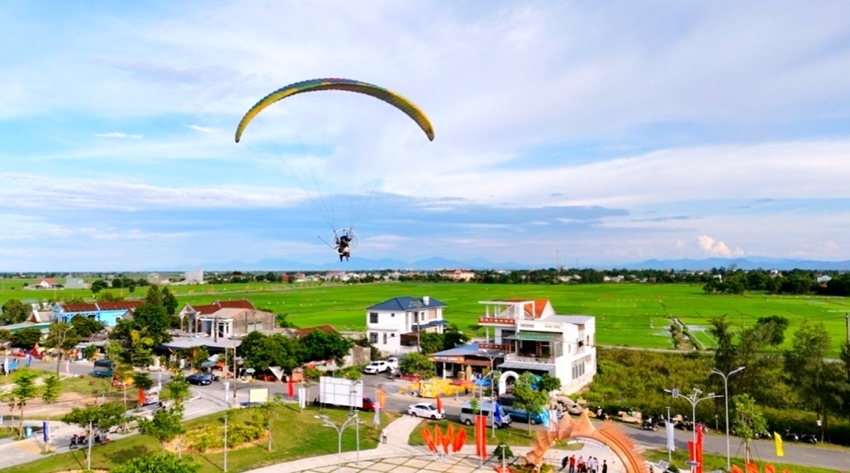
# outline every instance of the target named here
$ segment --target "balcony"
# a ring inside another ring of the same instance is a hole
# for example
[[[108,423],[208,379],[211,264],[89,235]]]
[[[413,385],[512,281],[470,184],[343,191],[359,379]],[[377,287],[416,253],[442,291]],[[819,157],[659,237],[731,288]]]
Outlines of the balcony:
[[[506,351],[508,347],[504,344],[489,343],[485,342],[480,342],[479,345],[479,349],[484,350],[495,350]]]
[[[516,319],[511,317],[506,317],[503,316],[499,317],[479,317],[478,320],[479,324],[484,324],[507,325],[514,326]]]
[[[516,354],[511,353],[505,355],[505,362],[526,363],[555,365],[555,357],[547,357],[549,358],[530,356],[521,356]]]

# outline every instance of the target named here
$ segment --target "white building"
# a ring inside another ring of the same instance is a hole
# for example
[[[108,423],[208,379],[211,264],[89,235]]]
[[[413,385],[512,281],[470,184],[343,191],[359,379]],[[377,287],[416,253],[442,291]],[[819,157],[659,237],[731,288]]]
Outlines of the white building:
[[[204,283],[204,273],[202,269],[197,269],[199,270],[186,271],[184,275],[184,283],[189,284],[196,283],[201,284],[199,283]]]
[[[367,334],[369,341],[382,352],[393,354],[414,350],[417,345],[418,331],[443,333],[443,328],[447,323],[443,318],[443,308],[447,304],[427,296],[416,298],[405,296],[391,299],[369,307],[366,310]]]
[[[504,362],[497,366],[503,373],[507,371],[547,373],[560,379],[562,383],[562,392],[568,394],[577,392],[592,381],[596,371],[595,317],[586,315],[557,315],[547,299],[525,300],[511,300],[479,301],[486,306],[485,315],[479,318],[479,324],[488,329],[488,343],[481,343],[479,348],[505,351]]]

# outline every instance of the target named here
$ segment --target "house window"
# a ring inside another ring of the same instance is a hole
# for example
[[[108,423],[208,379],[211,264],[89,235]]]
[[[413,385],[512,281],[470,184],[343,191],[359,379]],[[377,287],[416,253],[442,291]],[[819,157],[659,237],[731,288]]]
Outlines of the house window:
[[[377,312],[373,312],[369,314],[370,322],[370,323],[374,324],[377,324],[378,322],[378,314]]]
[[[386,345],[387,343],[387,335],[385,332],[383,335],[383,344]]]
[[[247,331],[250,332],[254,331],[255,329],[255,324],[253,323],[248,323],[247,326]]]
[[[262,331],[263,329],[263,323],[261,322],[256,322],[255,327],[256,330],[258,331]]]
[[[378,334],[373,332],[369,333],[369,342],[372,344],[377,344],[378,342]]]

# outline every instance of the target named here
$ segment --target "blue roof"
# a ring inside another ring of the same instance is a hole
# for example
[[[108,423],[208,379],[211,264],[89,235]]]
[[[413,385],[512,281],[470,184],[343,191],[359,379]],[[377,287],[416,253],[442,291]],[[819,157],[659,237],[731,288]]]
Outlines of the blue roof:
[[[480,352],[478,342],[464,345],[457,346],[453,348],[446,350],[438,352],[432,353],[432,355],[439,356],[451,356],[470,355],[474,355]]]
[[[400,296],[374,305],[367,308],[367,310],[396,310],[400,311],[415,310],[426,308],[444,307],[446,304],[434,298],[429,298],[428,304],[424,303],[423,298],[415,298],[408,296]]]

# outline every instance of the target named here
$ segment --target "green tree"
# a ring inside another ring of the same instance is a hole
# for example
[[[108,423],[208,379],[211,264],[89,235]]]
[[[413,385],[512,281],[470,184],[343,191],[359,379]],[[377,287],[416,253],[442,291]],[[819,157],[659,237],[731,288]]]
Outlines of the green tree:
[[[70,322],[74,329],[81,338],[87,338],[104,330],[105,328],[105,324],[93,318],[80,314],[73,316]]]
[[[95,404],[88,404],[84,407],[73,407],[70,413],[63,416],[62,421],[69,424],[75,424],[82,428],[87,429],[90,423],[95,431],[99,433],[104,433],[113,427],[121,425],[125,419],[125,410],[122,402],[111,401],[99,405]]]
[[[167,397],[173,401],[176,407],[182,409],[185,401],[189,397],[190,391],[189,384],[182,375],[175,375],[170,382],[165,385]]]
[[[195,369],[202,369],[202,364],[210,358],[209,352],[206,346],[200,346],[198,347],[193,347],[191,353],[191,360],[192,364]]]
[[[822,426],[822,437],[827,419],[827,405],[829,401],[830,392],[827,388],[827,364],[825,360],[831,348],[831,337],[822,322],[814,323],[805,320],[794,334],[791,349],[785,352],[785,369],[789,376],[794,380],[793,384],[801,398],[812,404],[818,417],[824,419]]]
[[[110,286],[104,280],[100,279],[93,281],[90,287],[91,293],[96,294],[102,290],[107,288]]]
[[[28,402],[37,396],[38,389],[35,383],[40,374],[27,368],[16,371],[13,375],[14,386],[7,397],[11,409],[17,408],[20,412],[19,435],[23,439],[23,432],[24,410]]]
[[[548,395],[544,392],[535,389],[532,385],[537,383],[535,375],[529,372],[524,372],[513,386],[513,393],[515,400],[515,404],[519,407],[526,410],[528,414],[528,433],[531,434],[531,425],[532,413],[541,411],[548,401]]]
[[[271,452],[273,444],[272,434],[273,430],[273,421],[277,419],[277,416],[279,407],[283,405],[283,396],[280,394],[275,394],[272,399],[258,407],[263,412],[262,421],[263,427],[267,430],[268,438],[268,451]]]
[[[61,380],[59,376],[54,374],[49,374],[44,377],[41,395],[42,400],[46,404],[51,404],[57,402],[61,394],[62,388]]]
[[[162,294],[158,285],[154,284],[149,287],[144,300],[145,300],[145,304],[153,306],[163,306],[163,298]]]
[[[0,314],[0,322],[5,325],[20,323],[26,321],[32,311],[32,307],[27,304],[22,303],[19,299],[10,299],[4,303],[2,307],[2,314]]]
[[[73,349],[82,340],[72,325],[66,322],[58,321],[50,322],[48,335],[44,343],[44,347],[52,348],[59,352],[56,358],[56,374],[58,375],[60,371],[60,364],[63,357],[67,350]]]
[[[164,452],[166,444],[172,440],[178,435],[184,433],[184,428],[182,424],[183,411],[181,407],[176,407],[170,408],[162,408],[157,410],[152,419],[138,418],[140,434],[149,435],[157,439],[161,444]]]
[[[299,362],[305,362],[334,359],[340,365],[343,358],[348,355],[354,344],[353,341],[343,336],[335,331],[331,332],[327,332],[318,329],[311,331],[300,339],[300,344],[301,350],[299,356]]]
[[[110,340],[104,347],[104,351],[108,359],[116,363],[121,362],[121,356],[124,351],[124,349],[120,342],[114,340]]]
[[[467,335],[460,330],[455,324],[449,324],[446,328],[443,334],[442,346],[441,350],[447,350],[466,344],[470,339]]]
[[[745,447],[745,456],[746,462],[750,462],[750,443],[758,434],[767,430],[767,422],[764,417],[761,409],[749,395],[745,394],[740,394],[732,397],[731,415],[732,421],[732,428],[736,431],[736,435],[744,441]]]
[[[149,374],[145,372],[133,372],[132,376],[134,385],[144,390],[148,390],[153,387],[154,383]]]
[[[168,315],[174,315],[179,305],[178,301],[175,295],[166,287],[161,289],[162,303],[163,307],[165,308]]]
[[[419,376],[422,379],[429,379],[435,375],[435,364],[427,355],[415,352],[411,352],[401,357],[399,364],[399,368],[402,373],[414,374]]]
[[[443,336],[444,335],[432,332],[421,332],[419,336],[419,344],[421,353],[426,354],[434,353],[441,350],[444,344]]]
[[[172,453],[163,453],[155,455],[147,455],[130,459],[127,462],[112,469],[112,473],[196,473],[201,469],[201,464],[197,462],[191,457],[179,457]]]
[[[242,339],[242,343],[239,348],[239,353],[242,357],[246,367],[258,370],[267,370],[272,366],[279,366],[284,370],[289,371],[298,366],[298,358],[300,351],[301,342],[297,339],[280,334],[266,335],[256,331],[250,333]]]
[[[550,375],[547,373],[541,376],[539,380],[537,380],[536,385],[538,390],[547,393],[554,391],[560,390],[562,386],[561,379]]]
[[[12,346],[21,348],[30,349],[34,347],[42,338],[42,334],[40,329],[33,327],[27,327],[12,334],[12,338],[11,342]]]
[[[275,313],[275,326],[279,328],[298,328],[295,324],[288,319],[289,313]]]

